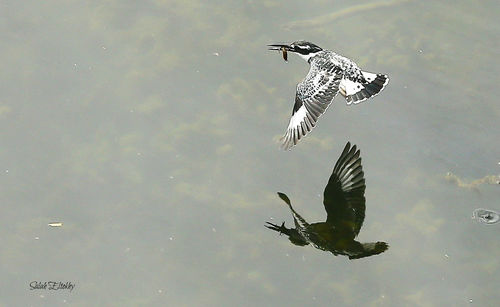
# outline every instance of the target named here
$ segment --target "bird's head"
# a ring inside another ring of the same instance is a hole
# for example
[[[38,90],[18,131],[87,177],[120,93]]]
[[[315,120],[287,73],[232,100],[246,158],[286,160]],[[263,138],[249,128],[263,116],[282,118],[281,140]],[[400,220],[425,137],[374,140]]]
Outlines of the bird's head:
[[[302,58],[308,62],[313,57],[323,50],[322,48],[312,43],[304,41],[297,41],[290,44],[274,44],[268,45],[270,50],[274,50],[290,52],[296,53]]]

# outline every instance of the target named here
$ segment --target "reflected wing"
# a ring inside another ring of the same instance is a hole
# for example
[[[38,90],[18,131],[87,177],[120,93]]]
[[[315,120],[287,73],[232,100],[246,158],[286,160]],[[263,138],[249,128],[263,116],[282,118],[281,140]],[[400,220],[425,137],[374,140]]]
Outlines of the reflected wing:
[[[281,139],[283,149],[287,150],[296,145],[298,141],[314,128],[318,119],[326,110],[331,103],[338,92],[341,76],[336,73],[336,70],[329,71],[320,71],[312,65],[307,76],[302,82],[297,85],[296,96],[291,118],[285,134]]]
[[[327,212],[327,223],[352,223],[353,232],[357,235],[362,225],[365,215],[365,199],[364,194],[366,186],[361,163],[360,151],[356,149],[356,144],[351,149],[351,145],[348,141],[334,168],[328,183],[324,191],[324,205]]]

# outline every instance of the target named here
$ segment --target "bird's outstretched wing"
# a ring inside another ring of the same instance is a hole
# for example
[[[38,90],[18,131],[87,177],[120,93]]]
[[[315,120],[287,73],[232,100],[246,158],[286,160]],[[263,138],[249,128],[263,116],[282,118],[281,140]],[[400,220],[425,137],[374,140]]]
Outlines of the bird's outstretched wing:
[[[305,79],[297,85],[295,101],[290,121],[285,134],[281,139],[283,149],[287,150],[296,145],[298,141],[314,128],[318,119],[326,110],[331,103],[338,92],[341,76],[335,68],[328,71],[319,71],[315,65],[312,65]]]
[[[327,223],[337,224],[342,223],[351,225],[355,234],[358,234],[364,220],[365,214],[365,200],[364,193],[366,188],[365,183],[364,174],[361,163],[360,151],[348,142],[345,147],[334,168],[324,192],[324,204],[327,215]]]

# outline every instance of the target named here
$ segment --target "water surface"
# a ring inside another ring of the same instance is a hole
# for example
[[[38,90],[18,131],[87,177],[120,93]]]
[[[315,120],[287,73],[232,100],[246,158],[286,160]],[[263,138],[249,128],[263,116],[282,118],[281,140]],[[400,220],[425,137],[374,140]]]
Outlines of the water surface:
[[[485,181],[471,187],[460,185],[500,173],[498,85],[500,69],[498,62],[500,24],[498,1],[384,1],[245,1],[5,1],[0,4],[1,41],[0,106],[0,217],[1,267],[0,305],[135,306],[139,305],[206,306],[326,306],[434,306],[495,306],[500,299],[499,224],[486,225],[472,221],[471,212],[478,207],[499,211],[499,186]],[[288,210],[275,192],[285,192],[305,219],[325,220],[321,194],[335,162],[347,140],[361,149],[366,181],[366,219],[359,239],[368,243],[382,238],[392,246],[384,254],[353,261],[311,248],[294,246],[263,226],[267,220],[280,225]],[[295,85],[307,74],[307,64],[290,53],[287,65],[278,53],[267,51],[267,44],[305,39],[349,57],[366,70],[388,74],[392,80],[380,96],[356,106],[349,106],[338,96],[311,134],[290,152],[280,151],[277,141],[287,126],[293,103]],[[74,290],[29,290],[31,281],[73,282]],[[449,171],[462,181],[446,180]],[[48,227],[48,223],[63,223],[61,227]]]

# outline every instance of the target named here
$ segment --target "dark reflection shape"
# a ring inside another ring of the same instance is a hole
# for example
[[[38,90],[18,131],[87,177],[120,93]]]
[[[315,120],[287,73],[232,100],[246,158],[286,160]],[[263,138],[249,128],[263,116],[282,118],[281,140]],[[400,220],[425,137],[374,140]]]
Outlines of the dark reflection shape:
[[[497,223],[500,219],[500,216],[496,211],[480,208],[473,210],[473,219],[477,219],[479,222],[487,224],[493,224]]]
[[[327,213],[326,222],[322,222],[310,224],[294,210],[289,199],[285,194],[278,192],[278,196],[288,205],[293,216],[295,228],[287,228],[284,221],[280,226],[267,222],[266,227],[282,234],[287,235],[292,243],[299,246],[304,246],[310,244],[319,249],[331,252],[335,255],[346,255],[352,260],[379,254],[388,249],[388,244],[384,242],[361,243],[354,240],[359,232],[365,217],[365,183],[364,174],[361,163],[360,151],[356,149],[356,144],[352,148],[348,141],[334,168],[324,192],[324,206]]]

